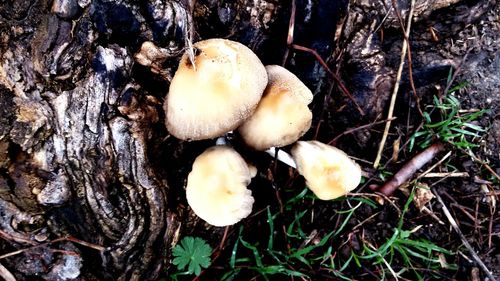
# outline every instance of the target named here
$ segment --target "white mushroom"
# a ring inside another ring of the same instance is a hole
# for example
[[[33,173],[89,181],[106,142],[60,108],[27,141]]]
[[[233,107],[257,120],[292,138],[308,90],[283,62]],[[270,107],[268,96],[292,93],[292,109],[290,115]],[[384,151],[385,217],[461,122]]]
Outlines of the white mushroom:
[[[291,72],[280,66],[275,65],[265,66],[268,74],[268,84],[254,114],[247,120],[242,125],[238,130],[247,145],[257,150],[265,150],[271,147],[281,147],[290,144],[294,142],[307,132],[311,126],[312,114],[308,107],[313,98],[311,91]]]
[[[326,200],[334,199],[344,195],[356,188],[359,184],[361,179],[361,168],[342,151],[332,146],[316,141],[299,141],[292,149],[291,153],[296,163],[298,172],[305,177],[308,186],[319,199]]]
[[[187,200],[194,213],[211,225],[218,226],[225,226],[234,224],[246,217],[251,213],[254,199],[247,187],[255,173],[255,168],[250,167],[240,155],[233,149],[227,146],[222,145],[218,145],[208,149],[196,158],[193,164],[192,170],[188,176],[186,191]]]
[[[223,39],[208,39],[194,44],[195,54],[193,66],[186,52],[182,57],[179,66],[170,85],[169,91],[164,104],[166,115],[166,125],[169,132],[174,136],[183,140],[197,140],[213,138],[217,137],[236,128],[254,112],[267,84],[267,74],[263,65],[255,54],[247,47],[240,43]]]

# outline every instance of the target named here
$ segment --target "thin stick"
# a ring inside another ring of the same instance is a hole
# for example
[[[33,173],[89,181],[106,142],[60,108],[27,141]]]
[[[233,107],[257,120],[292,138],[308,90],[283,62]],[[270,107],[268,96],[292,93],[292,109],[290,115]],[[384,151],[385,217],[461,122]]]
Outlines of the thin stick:
[[[364,112],[341,81],[339,77],[330,69],[326,63],[316,51],[312,49],[305,47],[299,45],[293,44],[294,40],[295,15],[296,13],[296,4],[295,0],[292,0],[291,12],[289,22],[287,37],[287,48],[283,57],[282,66],[286,66],[285,65],[288,59],[290,48],[302,51],[307,52],[313,55],[316,59],[323,67],[332,77],[344,94],[348,96],[355,105],[360,114],[364,116]]]
[[[471,157],[474,161],[478,162],[482,165],[494,176],[499,180],[500,180],[500,176],[486,163],[482,160],[474,155],[474,154],[469,152],[465,150],[461,150],[463,151]]]
[[[71,237],[67,237],[61,238],[61,241],[68,241],[79,244],[86,247],[94,249],[94,250],[101,251],[101,252],[106,250],[106,247],[104,247],[100,245],[90,243],[76,238],[69,236]]]
[[[360,114],[364,116],[365,114],[364,112],[351,94],[341,81],[339,77],[330,69],[326,63],[316,51],[312,49],[302,46],[294,44],[290,45],[293,49],[302,51],[307,52],[313,55],[316,59],[322,66],[330,75],[334,80],[342,91],[355,105]]]
[[[436,216],[433,211],[432,211],[428,208],[425,206],[423,206],[421,210],[421,212],[423,212],[429,215],[436,220],[439,224],[444,225],[446,224]]]
[[[294,39],[294,31],[295,21],[296,5],[295,0],[292,0],[292,3],[290,16],[288,29],[287,40],[287,47],[284,54],[282,64],[283,68],[285,66],[288,59],[291,44],[293,43]]]
[[[229,228],[229,226],[226,226],[224,232],[223,236],[219,245],[219,250],[223,250],[225,242],[226,239],[228,234]]]
[[[317,139],[319,132],[321,126],[324,121],[324,116],[325,112],[330,100],[332,91],[333,91],[334,85],[335,84],[331,83],[327,94],[325,96],[324,94],[323,105],[321,111],[319,115],[320,118],[319,119],[318,124],[315,131],[315,136],[314,134],[313,140],[317,140]]]
[[[6,281],[15,281],[17,280],[13,274],[6,268],[1,264],[0,265],[0,277],[1,277]]]
[[[424,175],[422,175],[419,177],[426,178],[436,178],[451,177],[455,177],[462,178],[471,176],[466,172],[444,172],[442,173],[436,172],[434,173],[428,173]]]
[[[423,177],[429,173],[433,170],[439,165],[445,161],[445,160],[451,156],[452,152],[450,150],[443,158],[433,165],[428,169],[416,178],[418,179]],[[440,151],[439,149],[436,153]]]
[[[331,145],[337,141],[337,139],[345,135],[350,134],[359,130],[362,130],[379,124],[388,122],[396,119],[396,117],[393,117],[393,118],[374,122],[357,127],[349,129],[345,131],[338,135],[329,142],[328,144]]]
[[[416,88],[414,83],[413,76],[412,56],[411,47],[408,36],[407,37],[405,33],[404,39],[408,42],[407,48],[408,70],[410,85],[412,89],[413,93],[415,99],[417,104],[417,108],[421,116],[423,116],[423,114],[422,110],[420,106],[420,99],[417,94]],[[396,6],[397,6],[396,1],[397,0],[392,0],[391,2],[397,16],[402,30],[404,30],[404,23],[400,13]]]
[[[10,241],[14,241],[18,243],[24,243],[32,245],[37,245],[34,242],[20,235],[14,234],[10,234],[0,229],[0,237],[6,240]]]
[[[81,245],[87,247],[100,251],[104,251],[105,247],[98,245],[89,243],[72,237],[61,237],[63,238],[58,238],[48,242],[43,243],[30,247],[11,252],[0,256],[0,260],[9,257],[20,254],[27,251],[38,248],[42,247],[58,242],[64,241],[68,241],[76,243]]]
[[[493,222],[495,219],[495,207],[490,205],[490,219],[488,225],[488,249],[491,249],[492,247],[492,238],[493,226]]]
[[[392,119],[397,95],[399,87],[400,82],[404,64],[407,50],[408,43],[407,40],[403,40],[400,60],[400,64],[397,72],[395,85],[392,93],[389,110],[388,114],[387,119]],[[383,150],[385,145],[391,124],[391,121],[388,121],[385,126],[384,133],[381,140],[376,158],[373,167],[376,168],[378,167],[381,159]],[[407,27],[404,33],[404,37],[409,38],[409,37],[413,15],[415,0],[411,0],[410,9],[407,22]]]
[[[451,214],[449,210],[442,199],[438,193],[434,190],[434,194],[439,202],[442,206],[443,213],[444,213],[453,229],[457,232],[464,245],[468,250],[476,262],[490,280],[491,281],[497,280],[495,278],[490,271],[483,262],[467,240],[466,238],[459,228],[457,223]]]
[[[194,34],[194,22],[193,18],[195,1],[193,1],[189,8],[189,13],[187,19],[188,19],[188,23],[186,26],[186,32],[185,43],[187,47],[187,51],[188,57],[190,62],[193,67],[194,71],[196,71],[195,49],[194,48],[192,42],[193,42]]]
[[[468,49],[457,67],[453,74],[451,78],[448,82],[445,88],[443,93],[446,95],[447,95],[450,88],[453,83],[456,79],[457,76],[460,72],[469,54],[472,49]]]

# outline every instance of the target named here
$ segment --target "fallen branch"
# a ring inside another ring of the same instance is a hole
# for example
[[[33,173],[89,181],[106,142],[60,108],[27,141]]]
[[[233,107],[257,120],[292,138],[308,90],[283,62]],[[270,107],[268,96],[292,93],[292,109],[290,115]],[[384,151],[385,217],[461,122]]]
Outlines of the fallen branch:
[[[379,192],[389,197],[397,188],[408,180],[422,167],[435,157],[437,153],[438,153],[444,149],[444,144],[440,143],[437,143],[432,145],[428,148],[418,154],[414,157],[408,162],[388,181],[383,185],[373,190]]]
[[[490,271],[482,261],[478,255],[474,250],[464,235],[461,231],[457,223],[451,214],[449,210],[442,199],[438,193],[434,190],[434,194],[439,203],[442,205],[442,209],[450,224],[457,234],[458,234],[464,245],[468,250],[476,262],[486,275],[490,281],[495,281],[496,279],[495,278]]]
[[[403,40],[400,60],[400,64],[396,75],[396,79],[391,98],[387,119],[392,119],[396,100],[404,64],[408,45],[408,40]],[[373,165],[374,169],[378,167],[382,156],[383,149],[385,145],[391,124],[391,121],[388,121],[385,127],[381,142],[380,142],[378,151]],[[415,0],[411,0],[410,9],[408,17],[406,31],[405,29],[404,34],[405,38],[409,38],[411,27],[411,22],[412,22]]]

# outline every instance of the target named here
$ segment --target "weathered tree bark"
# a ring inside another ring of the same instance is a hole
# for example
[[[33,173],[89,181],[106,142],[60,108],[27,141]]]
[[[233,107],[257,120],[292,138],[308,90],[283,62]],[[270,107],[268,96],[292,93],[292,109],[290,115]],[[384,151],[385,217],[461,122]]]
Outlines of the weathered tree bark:
[[[0,253],[6,253],[33,246],[38,247],[0,261],[19,280],[43,279],[48,280],[152,280],[158,276],[180,221],[191,224],[186,212],[177,209],[183,195],[168,193],[171,188],[181,191],[190,162],[202,147],[169,139],[163,125],[162,100],[166,93],[169,80],[189,38],[230,37],[253,48],[266,64],[281,64],[285,50],[290,8],[290,1],[207,1],[45,0],[32,1],[4,0],[0,4],[0,236]],[[382,110],[387,99],[386,91],[392,82],[392,71],[374,34],[385,13],[370,10],[371,4],[343,1],[320,0],[316,1],[297,1],[295,42],[316,49],[320,55],[345,68],[345,80],[371,119]],[[289,61],[289,68],[293,69],[317,92],[327,92],[329,78],[310,54],[296,53]],[[152,41],[164,49],[164,58],[154,67],[162,67],[160,74],[134,62],[134,56],[144,41]],[[52,244],[42,244],[67,235],[95,245],[92,249],[67,240]],[[395,16],[388,11],[392,1],[384,1],[391,27],[397,25]],[[416,14],[426,15],[439,6],[429,8],[427,1],[420,1],[425,8]],[[451,1],[429,1],[449,5]]]
[[[142,92],[139,85],[134,82],[132,53],[139,42],[150,39],[157,34],[160,38],[171,38],[171,49],[183,49],[172,34],[181,26],[180,43],[183,37],[182,26],[188,19],[185,9],[180,3],[144,3],[145,7],[117,1],[61,1],[52,2],[39,1],[33,2],[17,1],[1,6],[3,41],[0,74],[2,119],[1,123],[0,216],[2,236],[8,243],[2,242],[2,252],[40,244],[60,237],[71,236],[105,248],[101,251],[84,247],[76,247],[69,242],[47,245],[2,261],[20,279],[42,278],[49,280],[85,279],[142,280],[154,279],[158,276],[166,250],[168,229],[174,226],[167,223],[166,194],[168,187],[165,182],[158,178],[148,159],[148,144],[152,136],[152,126],[159,120],[157,99]],[[154,24],[172,26],[162,34],[153,32]],[[151,26],[147,24],[139,9],[148,7]],[[177,13],[176,22],[172,22],[171,14],[153,18],[163,12]],[[53,249],[65,250],[62,254]]]

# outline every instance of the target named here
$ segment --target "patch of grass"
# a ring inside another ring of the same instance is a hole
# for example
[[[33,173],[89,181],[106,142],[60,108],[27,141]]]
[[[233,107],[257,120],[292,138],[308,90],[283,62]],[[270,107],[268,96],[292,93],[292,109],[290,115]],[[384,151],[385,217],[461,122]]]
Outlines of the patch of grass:
[[[364,197],[341,198],[333,201],[350,207],[335,212],[339,222],[336,228],[331,224],[322,225],[318,231],[304,229],[303,225],[308,225],[314,208],[313,202],[317,199],[306,189],[305,189],[284,203],[284,213],[273,213],[269,206],[265,214],[268,236],[256,238],[254,230],[245,234],[245,228],[241,225],[229,259],[229,266],[220,280],[240,280],[244,278],[255,280],[276,280],[285,280],[282,278],[298,277],[298,280],[314,280],[323,274],[342,280],[353,280],[352,272],[367,269],[380,274],[379,279],[386,279],[389,275],[423,281],[422,271],[429,272],[443,267],[443,257],[454,254],[430,241],[414,236],[419,227],[410,230],[406,229],[403,222],[414,196],[413,190],[391,235],[381,244],[361,238],[359,248],[355,249],[349,246],[355,233],[351,232],[352,223],[358,210],[363,206],[375,209],[380,207],[377,203]],[[454,269],[453,265],[446,264],[447,269]],[[345,253],[345,249],[350,249],[350,255]],[[291,218],[284,224],[284,218]],[[259,233],[264,233],[262,229]]]
[[[418,228],[408,229],[404,227],[405,216],[414,197],[414,191],[412,191],[392,232],[380,244],[380,235],[377,230],[371,234],[369,228],[361,227],[368,213],[376,217],[382,207],[370,199],[362,196],[344,197],[328,202],[320,201],[306,188],[296,193],[284,192],[283,213],[270,206],[259,215],[261,224],[257,232],[255,228],[247,229],[242,223],[232,242],[229,246],[225,261],[214,268],[223,272],[217,276],[217,280],[291,280],[325,280],[329,279],[344,280],[358,280],[372,276],[378,279],[388,279],[390,275],[420,281],[434,273],[439,274],[444,263],[445,269],[452,269],[442,258],[453,253],[429,241],[417,237],[416,232]],[[211,249],[205,247],[206,242],[199,238],[185,237],[174,250],[174,263],[178,268],[178,272],[169,276],[169,280],[177,280],[186,275],[199,274],[201,268],[206,268],[210,263]],[[344,207],[335,211],[329,219],[317,221],[321,217],[314,213],[327,208],[334,211],[333,206]],[[190,263],[199,264],[198,268]],[[367,208],[372,211],[365,214]],[[194,243],[200,240],[204,243]],[[202,263],[199,258],[205,259]],[[197,254],[203,252],[201,256]]]
[[[352,252],[352,259],[355,260],[357,265],[361,266],[363,260],[369,261],[379,268],[383,274],[382,279],[384,279],[387,271],[393,276],[397,277],[410,270],[413,272],[415,278],[419,280],[424,280],[418,271],[422,268],[427,269],[437,269],[442,267],[443,265],[440,255],[454,255],[451,251],[438,246],[434,243],[424,239],[416,238],[412,238],[412,234],[417,231],[419,227],[417,227],[412,230],[405,230],[403,226],[404,217],[414,197],[415,191],[418,187],[414,187],[405,205],[400,218],[392,236],[379,246],[374,245],[368,241],[364,240],[361,253],[359,254]],[[402,265],[397,266],[400,269],[397,273],[393,264],[396,259],[402,261]],[[456,269],[455,265],[445,264],[450,269]]]
[[[284,203],[284,215],[278,212],[273,214],[268,206],[267,211],[267,222],[269,233],[265,245],[256,242],[252,243],[247,240],[243,226],[240,229],[238,237],[232,249],[229,265],[230,269],[226,272],[221,280],[238,280],[238,275],[244,271],[251,271],[266,280],[270,280],[270,276],[277,275],[299,277],[303,280],[312,280],[310,276],[314,269],[322,267],[323,263],[332,257],[333,246],[335,238],[340,236],[346,228],[348,222],[358,208],[364,204],[377,205],[369,199],[358,197],[348,199],[344,198],[338,199],[336,201],[346,200],[348,204],[355,204],[347,210],[337,211],[337,215],[342,217],[343,221],[336,230],[326,226],[322,230],[326,231],[320,235],[317,231],[313,231],[308,234],[302,227],[310,217],[312,212],[311,208],[300,209],[300,206],[309,205],[304,203],[305,199],[313,203],[316,199],[306,188]],[[335,276],[349,280],[349,278],[343,276],[341,270],[329,269]],[[282,217],[293,217],[291,221],[285,225],[281,224]]]
[[[427,147],[432,143],[438,140],[449,143],[455,147],[467,150],[479,146],[473,142],[482,135],[486,130],[480,126],[473,123],[477,120],[488,110],[481,110],[474,112],[460,114],[461,107],[459,100],[450,94],[442,99],[434,96],[432,105],[427,106],[424,115],[424,123],[421,129],[420,129],[411,136],[408,150],[412,151],[413,147],[416,145],[423,149]],[[457,90],[454,87],[453,91]]]

